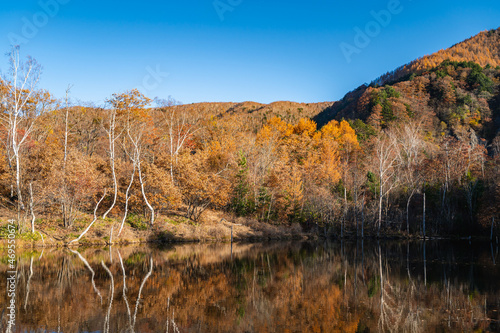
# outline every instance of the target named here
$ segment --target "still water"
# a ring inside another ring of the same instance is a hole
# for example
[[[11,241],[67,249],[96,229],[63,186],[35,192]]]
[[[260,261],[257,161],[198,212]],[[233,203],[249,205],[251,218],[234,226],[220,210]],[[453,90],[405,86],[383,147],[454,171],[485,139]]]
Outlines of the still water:
[[[302,243],[298,242],[254,244],[199,244],[173,246],[164,248],[133,247],[92,248],[75,250],[63,249],[46,249],[42,251],[18,252],[16,291],[16,326],[11,328],[12,332],[386,332],[448,332],[499,331],[500,289],[499,249],[496,244],[467,242],[457,243],[439,241],[402,243],[365,241],[348,243]],[[2,275],[0,286],[3,294],[0,298],[2,332],[7,331],[7,282],[8,270],[6,253],[2,255],[0,267]]]

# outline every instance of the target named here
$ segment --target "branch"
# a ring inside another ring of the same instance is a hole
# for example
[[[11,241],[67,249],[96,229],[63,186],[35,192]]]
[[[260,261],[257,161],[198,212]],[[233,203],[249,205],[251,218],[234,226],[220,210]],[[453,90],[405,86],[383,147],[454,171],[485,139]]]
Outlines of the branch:
[[[78,238],[71,241],[66,245],[69,245],[80,240],[88,231],[95,222],[96,222],[97,218],[97,210],[101,202],[102,202],[106,195],[106,188],[102,197],[96,205],[95,209],[94,210],[94,218],[92,222],[89,225],[82,233]]]

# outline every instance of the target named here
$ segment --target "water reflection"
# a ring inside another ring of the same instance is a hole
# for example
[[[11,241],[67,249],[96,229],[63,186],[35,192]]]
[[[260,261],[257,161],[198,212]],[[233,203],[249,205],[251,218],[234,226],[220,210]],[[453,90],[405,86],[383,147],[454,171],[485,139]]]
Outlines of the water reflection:
[[[16,297],[17,323],[11,332],[327,332],[366,332],[499,331],[500,271],[498,267],[498,246],[494,244],[435,242],[407,243],[291,243],[215,245],[205,244],[184,245],[165,248],[132,247],[76,250],[65,249],[18,253],[18,267]],[[0,298],[2,310],[1,331],[7,331],[7,295]],[[3,254],[0,267],[4,277],[7,273],[7,256]],[[6,290],[6,279],[0,279],[0,286]]]

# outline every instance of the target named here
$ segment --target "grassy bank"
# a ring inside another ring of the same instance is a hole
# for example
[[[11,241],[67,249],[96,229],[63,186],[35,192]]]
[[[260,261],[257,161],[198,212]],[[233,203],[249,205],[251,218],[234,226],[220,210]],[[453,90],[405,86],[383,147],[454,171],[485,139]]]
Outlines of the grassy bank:
[[[219,212],[207,211],[200,222],[189,220],[179,214],[159,215],[151,228],[146,219],[140,215],[130,215],[127,219],[120,234],[121,219],[115,218],[98,219],[84,236],[77,242],[73,242],[70,246],[82,246],[116,244],[134,244],[159,242],[164,243],[199,242],[230,242],[232,237],[233,241],[258,241],[296,239],[312,239],[317,237],[311,233],[303,232],[299,224],[287,225],[273,225],[246,218],[240,218]],[[23,232],[16,234],[16,246],[20,248],[41,247],[62,247],[78,237],[92,221],[92,215],[80,215],[70,228],[63,228],[61,221],[48,218],[38,218],[35,224],[36,233],[31,233],[28,225],[24,226]],[[0,221],[0,247],[6,247],[8,232],[6,227],[8,218],[2,217]]]

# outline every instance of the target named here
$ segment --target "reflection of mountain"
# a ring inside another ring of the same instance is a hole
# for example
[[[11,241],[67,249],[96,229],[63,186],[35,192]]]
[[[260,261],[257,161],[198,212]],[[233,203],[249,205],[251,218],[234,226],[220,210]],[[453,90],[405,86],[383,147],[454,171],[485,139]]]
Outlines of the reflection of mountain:
[[[157,332],[161,331],[178,332],[283,332],[288,330],[293,332],[418,331],[471,331],[477,329],[499,329],[488,318],[498,314],[500,290],[498,266],[493,266],[497,249],[474,247],[470,245],[432,242],[427,244],[327,244],[294,243],[230,245],[186,245],[165,249],[125,248],[106,250],[88,249],[80,253],[73,251],[45,251],[40,259],[40,253],[23,253],[19,259],[19,278],[17,292],[18,330],[35,331],[41,327],[50,331]],[[0,305],[5,309],[7,300],[3,296]],[[7,267],[2,264],[0,269],[4,276]],[[4,278],[0,283],[0,288],[6,288]]]

